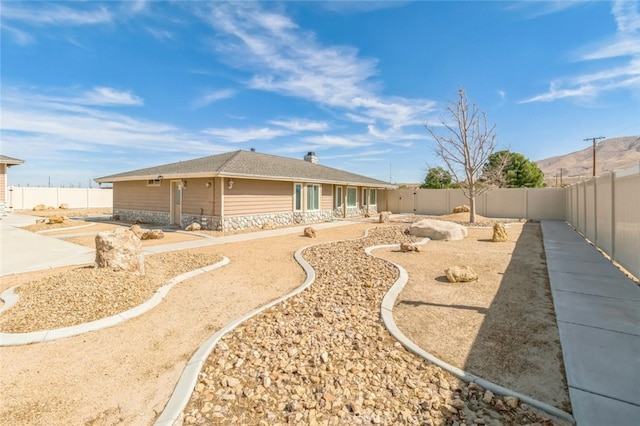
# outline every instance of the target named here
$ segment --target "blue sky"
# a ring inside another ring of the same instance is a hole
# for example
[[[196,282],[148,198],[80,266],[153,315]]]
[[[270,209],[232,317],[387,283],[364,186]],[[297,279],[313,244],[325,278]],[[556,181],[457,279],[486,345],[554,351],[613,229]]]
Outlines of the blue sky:
[[[315,150],[321,164],[396,183],[423,181],[427,168],[441,165],[424,124],[437,125],[449,102],[455,100],[460,86],[496,127],[498,146],[537,160],[586,148],[585,138],[597,136],[615,137],[640,134],[640,11],[637,1],[401,2],[175,2],[145,1],[25,2],[3,1],[1,7],[1,154],[25,160],[25,164],[11,168],[8,180],[11,185],[87,187],[95,177],[241,149],[297,158]]]

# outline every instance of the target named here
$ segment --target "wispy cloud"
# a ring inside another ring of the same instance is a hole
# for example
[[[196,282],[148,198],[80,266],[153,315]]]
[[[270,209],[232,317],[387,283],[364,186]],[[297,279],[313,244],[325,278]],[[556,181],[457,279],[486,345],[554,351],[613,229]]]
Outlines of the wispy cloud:
[[[282,127],[292,132],[307,132],[305,131],[319,132],[326,131],[329,127],[328,123],[321,121],[315,121],[300,119],[292,119],[288,120],[272,120],[268,122],[271,124],[277,126]]]
[[[92,90],[84,93],[82,97],[78,101],[85,104],[92,105],[129,105],[134,106],[143,105],[143,99],[134,95],[128,91],[119,91],[115,89],[107,87],[97,87]]]
[[[195,153],[223,152],[228,147],[223,147],[201,132],[185,131],[170,124],[136,118],[99,108],[109,104],[109,100],[120,103],[136,98],[108,91],[89,91],[86,97],[76,97],[64,98],[48,96],[14,88],[3,87],[0,127],[4,147],[33,151],[44,150],[51,153],[65,151],[100,151],[106,149],[112,151],[137,149],[149,152],[182,152],[186,150]]]
[[[35,8],[32,7],[24,8],[17,4],[3,3],[1,15],[4,20],[16,21],[34,25],[90,25],[104,23],[108,23],[112,21],[112,15],[105,6],[92,7],[87,10],[80,10],[57,4],[42,4]]]
[[[206,135],[211,136],[216,141],[220,141],[230,143],[237,143],[253,141],[263,141],[290,134],[287,130],[275,129],[265,127],[263,128],[250,128],[246,129],[238,128],[210,128],[203,131]]]
[[[542,1],[529,1],[509,2],[507,7],[508,9],[518,11],[524,13],[526,17],[532,19],[561,12],[571,8],[578,7],[590,2],[590,0],[546,0]]]
[[[327,46],[319,43],[311,32],[302,29],[288,17],[281,13],[263,9],[261,4],[234,3],[233,5],[212,3],[201,12],[201,16],[224,38],[224,42],[216,43],[216,48],[231,66],[253,72],[247,84],[253,89],[274,92],[281,95],[304,99],[313,103],[345,112],[344,117],[363,116],[370,122],[382,121],[387,125],[395,127],[417,124],[421,121],[420,117],[434,105],[431,101],[418,99],[386,98],[378,94],[379,87],[375,79],[377,72],[375,59],[361,57],[357,49],[347,46]]]
[[[167,30],[154,28],[147,26],[146,25],[145,30],[155,38],[160,41],[173,40],[175,35],[171,32]]]
[[[640,91],[640,13],[638,9],[638,2],[619,0],[613,3],[612,12],[617,24],[617,32],[613,37],[596,44],[582,48],[578,57],[580,61],[594,61],[604,59],[618,58],[616,66],[594,72],[571,77],[558,78],[551,82],[547,92],[524,99],[519,103],[548,102],[565,98],[579,98],[592,99],[606,92],[622,89],[633,91]],[[620,60],[627,62],[620,65]]]
[[[234,97],[237,92],[232,89],[223,89],[209,92],[200,97],[193,101],[191,105],[193,109],[198,109],[206,106],[221,100]]]
[[[35,38],[26,32],[8,25],[4,24],[0,24],[0,29],[4,32],[8,33],[15,43],[21,46],[31,45],[35,42]]]

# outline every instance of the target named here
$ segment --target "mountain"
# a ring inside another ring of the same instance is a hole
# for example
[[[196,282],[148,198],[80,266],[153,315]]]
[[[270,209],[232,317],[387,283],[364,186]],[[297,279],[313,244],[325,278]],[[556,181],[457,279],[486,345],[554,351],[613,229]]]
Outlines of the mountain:
[[[548,186],[558,186],[557,180],[562,168],[562,179],[564,184],[576,182],[592,176],[593,152],[593,146],[590,145],[585,149],[567,154],[537,161],[537,165],[543,172]],[[596,145],[596,175],[600,175],[613,170],[622,170],[640,164],[640,136],[627,136],[611,138],[603,140]]]

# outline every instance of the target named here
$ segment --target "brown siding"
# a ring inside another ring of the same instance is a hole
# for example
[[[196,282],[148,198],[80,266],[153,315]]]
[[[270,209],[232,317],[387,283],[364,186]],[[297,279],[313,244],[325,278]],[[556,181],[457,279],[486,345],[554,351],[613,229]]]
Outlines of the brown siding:
[[[271,213],[292,211],[293,205],[293,184],[290,182],[266,181],[243,179],[234,179],[234,185],[232,189],[228,189],[226,182],[224,188],[224,215],[228,216],[252,214]]]
[[[182,191],[183,198],[182,213],[189,215],[197,215],[212,216],[215,210],[214,206],[215,194],[215,185],[212,184],[212,179],[201,178],[203,179],[186,179],[187,186]],[[209,187],[207,187],[207,183],[211,183]]]
[[[147,186],[147,181],[114,182],[113,187],[113,209],[139,210],[143,211],[170,212],[170,191],[171,183],[167,180],[162,180],[160,186]]]
[[[321,210],[332,210],[334,205],[333,194],[333,185],[329,184],[323,184],[321,190],[321,204],[320,206]]]

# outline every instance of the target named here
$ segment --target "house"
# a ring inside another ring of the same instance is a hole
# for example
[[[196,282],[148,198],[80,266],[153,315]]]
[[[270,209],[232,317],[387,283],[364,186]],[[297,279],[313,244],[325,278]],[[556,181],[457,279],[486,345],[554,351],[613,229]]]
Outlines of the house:
[[[4,205],[11,200],[7,200],[8,196],[7,185],[7,178],[8,168],[17,165],[23,164],[25,161],[14,158],[2,155],[0,155],[0,204]]]
[[[386,209],[386,189],[394,189],[396,185],[318,164],[316,155],[311,152],[302,160],[241,150],[227,153],[116,174],[95,179],[96,183],[113,183],[113,215],[125,221],[184,227],[194,222],[200,223],[205,229],[236,230],[262,227],[268,221],[278,225],[315,223],[340,218],[373,214]]]

